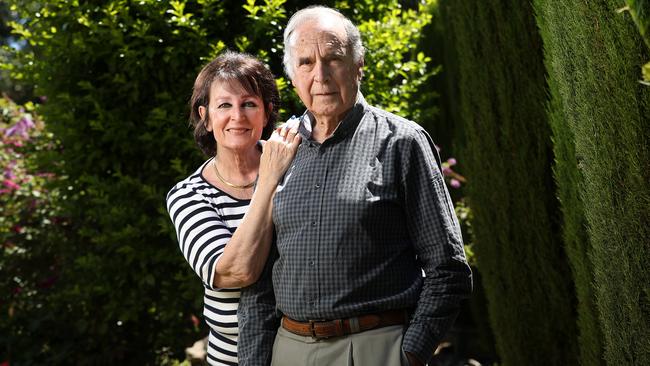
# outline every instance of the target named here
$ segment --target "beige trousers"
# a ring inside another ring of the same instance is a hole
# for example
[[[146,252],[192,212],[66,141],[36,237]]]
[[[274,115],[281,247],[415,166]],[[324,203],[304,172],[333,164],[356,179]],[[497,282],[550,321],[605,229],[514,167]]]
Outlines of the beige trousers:
[[[408,366],[408,361],[401,347],[404,327],[400,324],[371,330],[351,335],[320,340],[294,334],[280,327],[273,346],[272,366]]]

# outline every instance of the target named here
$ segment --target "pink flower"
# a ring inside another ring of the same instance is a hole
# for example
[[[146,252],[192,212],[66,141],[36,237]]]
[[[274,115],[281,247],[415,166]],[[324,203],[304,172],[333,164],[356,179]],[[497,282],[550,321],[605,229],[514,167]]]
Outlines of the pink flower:
[[[457,160],[454,158],[449,158],[447,161],[447,163],[450,165],[448,166],[453,166],[457,164]]]
[[[4,172],[4,177],[9,180],[14,180],[16,177],[11,167],[8,167]]]
[[[450,182],[450,186],[456,189],[461,187],[461,182],[459,180],[455,179],[451,179]]]
[[[28,131],[29,130],[35,127],[35,125],[31,118],[27,115],[22,118],[14,125],[6,129],[4,135],[7,136],[20,136],[24,138],[29,138]]]
[[[198,317],[197,317],[193,314],[191,314],[190,318],[192,323],[194,327],[198,327],[200,325],[200,321]]]
[[[52,287],[57,281],[57,276],[53,275],[52,275],[39,283],[39,287],[42,288],[46,289]]]
[[[16,190],[20,188],[20,186],[11,180],[7,179],[6,178],[3,182],[3,185],[8,188]]]
[[[443,175],[446,176],[450,176],[452,174],[453,170],[450,168],[446,166],[443,166],[442,171]]]

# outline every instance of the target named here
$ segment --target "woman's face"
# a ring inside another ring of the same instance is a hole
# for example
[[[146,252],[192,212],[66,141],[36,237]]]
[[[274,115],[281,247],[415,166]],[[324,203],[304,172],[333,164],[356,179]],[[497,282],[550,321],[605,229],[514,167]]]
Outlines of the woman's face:
[[[227,149],[242,153],[254,146],[260,138],[267,122],[267,115],[262,100],[259,96],[250,94],[237,82],[226,82],[214,81],[211,87],[209,105],[207,109],[203,106],[199,107],[199,113],[202,119],[206,120],[206,111],[208,118],[206,128],[212,133],[217,143],[217,150]]]

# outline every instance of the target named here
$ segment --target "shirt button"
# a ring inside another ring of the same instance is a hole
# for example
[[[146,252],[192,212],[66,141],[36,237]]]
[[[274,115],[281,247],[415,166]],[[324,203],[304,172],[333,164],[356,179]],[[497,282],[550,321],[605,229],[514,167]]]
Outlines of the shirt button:
[[[313,260],[309,260],[309,264],[310,266],[314,266],[315,265],[315,261]]]
[[[317,225],[316,221],[312,221],[311,224],[312,227],[315,227]]]
[[[319,185],[318,183],[314,185],[315,190],[316,189],[319,189],[320,187],[320,183]]]

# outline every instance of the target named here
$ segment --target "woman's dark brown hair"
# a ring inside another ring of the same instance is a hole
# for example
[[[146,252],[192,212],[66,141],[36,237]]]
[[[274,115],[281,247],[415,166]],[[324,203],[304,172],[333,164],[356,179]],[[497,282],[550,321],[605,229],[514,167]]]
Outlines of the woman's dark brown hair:
[[[216,152],[216,141],[212,133],[206,129],[206,122],[209,117],[207,112],[204,120],[200,118],[199,107],[203,105],[207,109],[209,104],[211,87],[214,82],[238,83],[249,93],[257,96],[262,99],[268,121],[262,132],[262,139],[267,139],[273,131],[278,116],[279,102],[279,92],[273,75],[263,63],[252,55],[230,51],[226,51],[204,66],[196,78],[190,103],[190,122],[194,129],[194,138],[201,150],[208,156],[214,156]],[[271,103],[272,108],[268,110]]]

